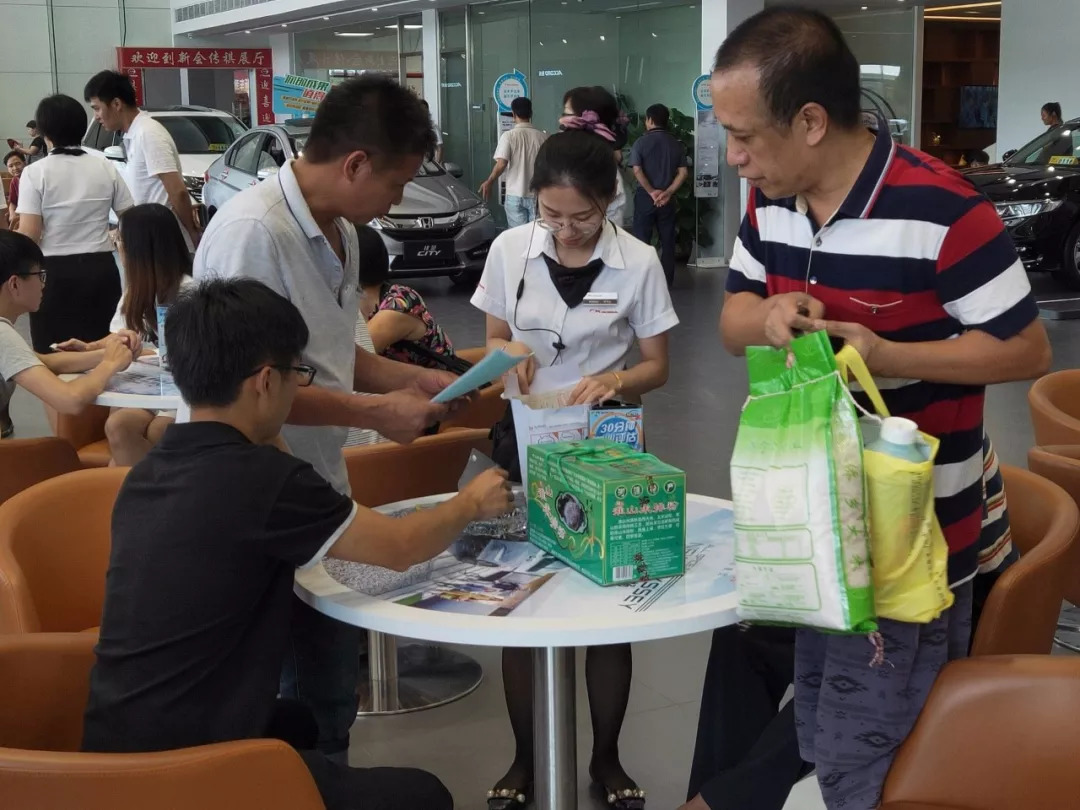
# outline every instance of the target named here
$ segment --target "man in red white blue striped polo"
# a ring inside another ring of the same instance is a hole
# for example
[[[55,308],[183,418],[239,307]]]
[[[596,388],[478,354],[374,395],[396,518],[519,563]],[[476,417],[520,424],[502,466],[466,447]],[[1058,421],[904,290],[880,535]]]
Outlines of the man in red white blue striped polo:
[[[936,511],[950,548],[950,581],[956,604],[933,623],[920,625],[880,620],[886,665],[871,668],[874,649],[866,636],[836,636],[799,629],[796,640],[795,715],[802,757],[815,765],[827,807],[848,810],[877,808],[883,782],[896,750],[910,730],[940,669],[948,660],[966,654],[971,621],[971,588],[983,511],[983,410],[985,385],[1039,376],[1050,366],[1050,347],[1022,266],[994,208],[963,177],[930,156],[894,143],[883,121],[876,132],[865,128],[860,111],[859,64],[830,18],[808,9],[775,7],[746,20],[719,47],[712,80],[714,113],[727,132],[727,160],[753,188],[733,255],[720,327],[726,349],[739,355],[750,345],[785,346],[797,332],[825,329],[835,338],[855,345],[878,380],[891,413],[912,419],[941,442],[935,468]]]

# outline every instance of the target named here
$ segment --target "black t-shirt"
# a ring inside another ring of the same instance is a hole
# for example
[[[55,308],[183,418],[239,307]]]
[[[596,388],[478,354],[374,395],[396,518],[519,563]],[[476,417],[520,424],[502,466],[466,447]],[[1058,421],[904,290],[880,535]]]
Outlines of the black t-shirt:
[[[684,146],[676,137],[666,130],[654,129],[646,132],[633,144],[629,166],[639,166],[653,188],[659,190],[666,189],[674,180],[678,169],[686,166],[686,155]]]
[[[43,137],[37,136],[31,142],[29,148],[37,147],[40,151],[36,154],[31,156],[31,160],[38,160],[42,159],[48,155],[48,145]]]
[[[127,476],[113,511],[111,554],[103,616],[84,729],[83,749],[98,752],[137,752],[161,750],[263,736],[273,710],[286,651],[295,569],[318,560],[354,516],[355,504],[337,492],[306,463],[271,447],[252,444],[239,431],[218,422],[171,425],[160,442]]]

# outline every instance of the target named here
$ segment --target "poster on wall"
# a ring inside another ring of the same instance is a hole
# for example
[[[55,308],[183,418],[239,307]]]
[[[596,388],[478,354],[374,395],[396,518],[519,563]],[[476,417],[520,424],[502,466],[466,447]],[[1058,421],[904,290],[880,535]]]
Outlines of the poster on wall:
[[[692,93],[696,110],[694,177],[694,195],[699,198],[719,198],[721,129],[715,117],[711,97],[710,74],[703,74],[693,82]]]
[[[257,124],[274,123],[272,77],[272,50],[260,48],[190,48],[168,47],[120,47],[116,49],[118,70],[129,75],[136,92],[136,103],[141,106],[145,103],[143,96],[143,71],[153,69],[214,69],[234,71],[241,70],[255,71],[254,111]]]
[[[273,112],[278,115],[294,117],[313,117],[319,105],[331,88],[331,82],[313,79],[291,74],[273,77]]]

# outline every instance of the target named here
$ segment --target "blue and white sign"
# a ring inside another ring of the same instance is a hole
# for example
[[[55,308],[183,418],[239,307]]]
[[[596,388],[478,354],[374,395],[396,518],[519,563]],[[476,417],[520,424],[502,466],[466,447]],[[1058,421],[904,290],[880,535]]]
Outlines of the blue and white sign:
[[[493,96],[499,112],[506,113],[511,112],[511,102],[516,98],[528,96],[528,86],[526,76],[515,68],[514,72],[502,74],[495,82],[493,90]]]
[[[710,83],[711,77],[709,74],[703,74],[694,81],[692,89],[692,94],[697,110],[702,111],[707,110],[711,110],[713,106],[711,94],[711,87]]]

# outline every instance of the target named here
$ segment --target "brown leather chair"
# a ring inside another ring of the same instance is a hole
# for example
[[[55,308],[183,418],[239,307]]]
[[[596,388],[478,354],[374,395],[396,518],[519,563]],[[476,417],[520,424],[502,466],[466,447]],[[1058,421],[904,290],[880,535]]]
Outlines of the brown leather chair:
[[[1020,555],[1020,560],[1004,572],[995,584],[984,606],[972,645],[972,655],[1025,654],[1045,654],[1050,652],[1067,580],[1076,576],[1080,551],[1077,534],[1080,529],[1080,513],[1075,502],[1061,487],[1029,471],[1007,465],[1002,465],[1013,542]]]
[[[408,499],[456,491],[457,483],[473,448],[490,455],[491,445],[487,430],[458,430],[422,437],[407,446],[389,442],[346,448],[345,457],[353,498],[362,505],[373,507]]]
[[[1052,445],[1044,447],[1034,447],[1029,450],[1028,459],[1029,468],[1037,474],[1059,485],[1080,505],[1080,445]],[[1080,606],[1080,558],[1077,559],[1071,575],[1065,577],[1064,599],[1074,605]],[[1080,632],[1080,626],[1058,623],[1057,630],[1075,633]],[[1056,643],[1075,652],[1080,652],[1080,648],[1059,638],[1055,638]]]
[[[73,447],[66,441],[53,437],[29,439],[12,439],[0,441],[0,505],[18,493],[44,480],[81,469],[82,465]]]
[[[104,406],[90,405],[77,415],[60,414],[48,406],[44,407],[57,437],[66,440],[76,449],[83,467],[90,468],[108,466],[112,458],[105,432],[105,425],[111,410]]]
[[[1080,369],[1070,369],[1050,373],[1035,381],[1029,390],[1028,401],[1037,445],[1080,445]]]
[[[158,810],[230,810],[255,806],[263,810],[325,810],[304,762],[286,743],[273,740],[247,740],[147,754],[79,754],[95,637],[88,634],[47,633],[0,636],[0,683],[4,684],[4,700],[0,702],[0,794],[2,806],[24,810],[54,810],[68,807],[83,810],[116,810],[130,806]]]
[[[109,555],[112,507],[128,468],[106,468],[74,472],[44,481],[10,499],[0,507],[0,633],[79,632],[100,625]]]
[[[1080,715],[1080,660],[1073,657],[1041,656],[995,656],[951,662],[939,676],[913,730],[900,749],[885,782],[880,810],[1059,810],[1080,807],[1074,768],[1080,756],[1080,736],[1075,719]]]
[[[507,401],[501,398],[505,387],[501,382],[497,382],[478,392],[474,400],[467,405],[459,412],[440,423],[440,432],[462,428],[490,430],[503,416],[507,407]]]

